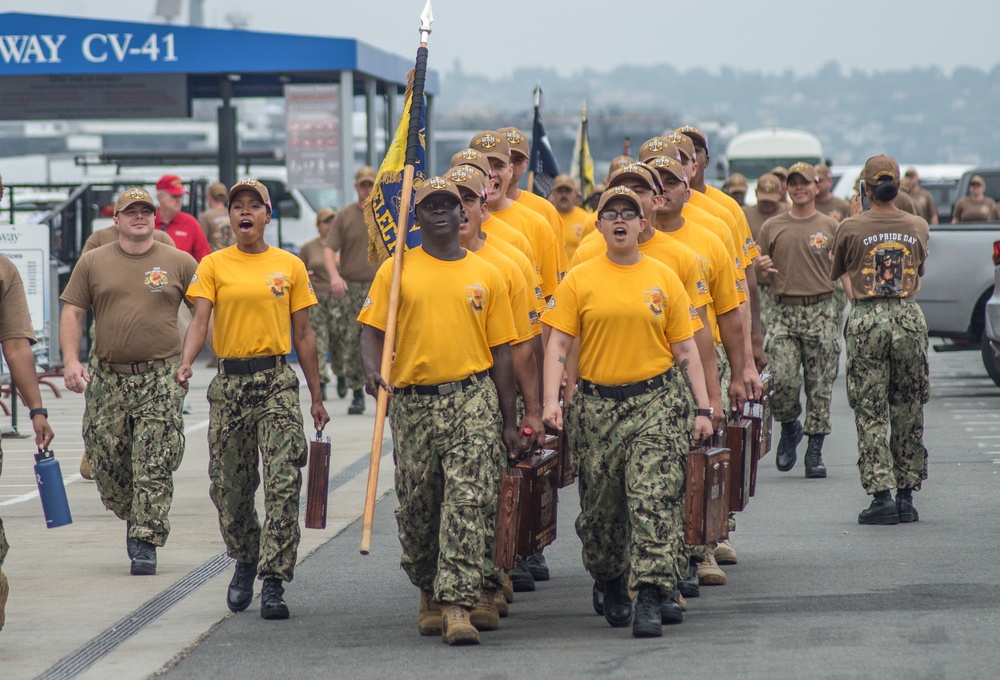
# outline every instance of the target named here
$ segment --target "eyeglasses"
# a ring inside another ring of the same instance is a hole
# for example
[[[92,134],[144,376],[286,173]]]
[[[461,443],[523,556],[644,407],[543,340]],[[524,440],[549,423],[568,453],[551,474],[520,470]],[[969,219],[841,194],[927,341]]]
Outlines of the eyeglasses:
[[[599,214],[600,219],[608,221],[615,221],[620,215],[623,220],[628,221],[635,219],[639,216],[639,211],[632,209],[627,209],[619,211],[611,209],[606,209]]]

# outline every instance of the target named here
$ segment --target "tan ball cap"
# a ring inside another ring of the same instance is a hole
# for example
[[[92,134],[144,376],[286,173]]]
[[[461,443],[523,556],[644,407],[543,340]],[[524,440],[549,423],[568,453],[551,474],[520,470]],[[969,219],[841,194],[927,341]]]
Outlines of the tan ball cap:
[[[504,127],[497,130],[498,133],[506,138],[511,153],[520,153],[526,158],[530,158],[530,146],[526,137],[521,131],[513,127]]]
[[[423,181],[416,187],[415,198],[415,205],[419,205],[429,197],[440,194],[452,196],[461,204],[461,195],[456,184],[450,180],[439,176],[435,176]]]
[[[602,194],[597,210],[598,216],[605,207],[607,203],[617,198],[621,198],[630,202],[636,208],[641,218],[643,215],[641,202],[638,196],[629,188],[622,186],[618,186],[609,189]]]
[[[117,198],[114,209],[115,216],[121,211],[137,203],[146,204],[155,211],[156,207],[150,194],[140,187],[133,187],[122,192]]]
[[[776,202],[780,201],[781,195],[780,179],[775,175],[770,173],[764,173],[758,180],[756,190],[756,194],[758,201],[769,201]]]
[[[886,178],[894,183],[898,183],[900,178],[900,172],[898,164],[893,158],[885,155],[880,155],[870,158],[865,164],[862,176],[866,184],[872,185],[873,187]],[[974,177],[972,181],[974,182],[976,178]]]

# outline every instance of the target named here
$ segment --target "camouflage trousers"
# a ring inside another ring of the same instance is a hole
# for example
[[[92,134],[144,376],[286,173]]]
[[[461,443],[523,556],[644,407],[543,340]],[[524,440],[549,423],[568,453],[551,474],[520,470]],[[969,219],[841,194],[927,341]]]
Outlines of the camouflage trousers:
[[[806,399],[806,415],[802,431],[807,435],[831,433],[830,410],[833,383],[838,373],[840,349],[839,320],[836,314],[837,302],[832,298],[809,305],[776,304],[773,321],[765,339],[765,350],[775,383],[772,405],[774,420],[782,423],[796,420],[802,412],[800,393],[804,383]]]
[[[173,376],[178,364],[168,361],[165,366],[139,374],[115,373],[102,362],[93,362],[85,395],[86,399],[82,433],[87,457],[103,504],[119,518],[131,522],[130,536],[161,546],[165,544],[170,530],[168,516],[173,494],[173,474],[181,464],[185,445],[183,429],[182,404],[186,391],[175,383]]]
[[[2,518],[0,518],[0,568],[3,565],[6,555],[9,550],[9,545],[6,539]],[[0,475],[2,475],[2,471],[3,455],[2,448],[0,448]]]
[[[493,381],[486,378],[461,391],[442,396],[392,395],[389,410],[396,459],[395,488],[399,504],[395,512],[402,551],[401,565],[413,584],[424,590],[433,590],[435,601],[472,608],[478,602],[483,584],[483,569],[487,540],[487,523],[495,523],[501,453],[499,401]]]
[[[333,298],[335,304],[332,319],[329,344],[331,357],[331,364],[335,375],[345,377],[348,389],[359,390],[364,387],[364,375],[359,353],[360,337],[362,326],[357,320],[371,285],[372,281],[353,281],[347,280],[348,290],[343,298]]]
[[[728,413],[729,409],[729,399],[728,390],[732,379],[731,366],[724,346],[721,342],[715,345],[715,349],[718,368],[718,374],[720,382],[723,413]]]
[[[774,298],[770,291],[769,285],[763,285],[758,281],[759,318],[762,336],[765,336],[773,319],[775,304]]]
[[[927,451],[923,443],[923,406],[929,399],[929,379],[927,353],[927,326],[920,307],[914,303],[861,302],[852,307],[846,327],[847,360],[846,377],[848,402],[854,411],[858,438],[858,464],[863,488],[869,494],[894,488],[920,489],[922,480],[927,479]]]
[[[339,299],[331,296],[323,297],[317,296],[318,303],[308,308],[309,322],[316,338],[318,358],[318,368],[321,385],[330,382],[330,362],[328,358],[330,350],[330,344],[334,315],[340,313],[335,310],[339,303]],[[339,364],[335,363],[334,366],[343,366],[343,362],[341,357]],[[340,349],[334,349],[334,357],[336,358]],[[341,375],[335,368],[333,372],[334,376]]]
[[[683,534],[685,468],[693,424],[693,398],[678,370],[674,369],[666,386],[624,400],[608,399],[576,390],[564,416],[568,441],[574,452],[578,475],[581,511],[576,521],[576,530],[583,543],[583,562],[593,578],[604,581],[628,571],[630,589],[643,584],[657,585],[663,593],[672,593],[686,560]]]
[[[299,395],[299,381],[293,369],[285,364],[274,368],[247,375],[217,375],[210,383],[207,396],[210,404],[209,449],[210,496],[218,511],[220,528],[229,555],[240,562],[256,564],[260,579],[271,577],[292,581],[300,535],[298,516],[301,485],[301,468],[306,463],[308,449],[304,432]],[[261,526],[253,499],[261,481],[258,464],[263,468],[265,519]]]

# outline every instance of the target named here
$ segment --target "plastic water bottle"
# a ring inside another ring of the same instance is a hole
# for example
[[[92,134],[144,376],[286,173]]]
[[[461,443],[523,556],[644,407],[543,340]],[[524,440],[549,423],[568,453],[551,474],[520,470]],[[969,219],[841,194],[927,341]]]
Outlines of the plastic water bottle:
[[[54,528],[70,524],[72,520],[62,476],[60,466],[50,449],[39,450],[35,457],[36,462],[34,470],[47,528]]]

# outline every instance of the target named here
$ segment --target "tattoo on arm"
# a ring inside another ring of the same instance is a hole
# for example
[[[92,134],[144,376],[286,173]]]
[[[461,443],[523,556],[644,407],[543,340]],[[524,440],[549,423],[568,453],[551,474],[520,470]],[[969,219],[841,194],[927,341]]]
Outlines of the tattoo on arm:
[[[693,396],[694,394],[692,383],[688,373],[689,359],[682,359],[679,364],[680,370],[684,379],[687,384],[690,391]]]
[[[559,363],[565,365],[566,363],[566,357],[562,355],[558,355],[558,359]]]

